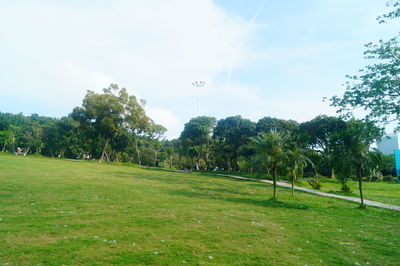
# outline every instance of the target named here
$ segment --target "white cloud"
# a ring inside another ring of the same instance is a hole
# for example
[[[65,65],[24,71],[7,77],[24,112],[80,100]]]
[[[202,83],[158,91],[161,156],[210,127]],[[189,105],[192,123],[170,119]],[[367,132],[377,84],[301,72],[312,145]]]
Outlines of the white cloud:
[[[146,106],[145,110],[147,115],[152,118],[152,119],[155,123],[160,124],[164,126],[168,129],[168,133],[167,131],[166,136],[168,139],[178,138],[180,135],[180,133],[183,129],[183,124],[179,119],[178,117],[174,115],[171,111],[164,109],[156,108],[152,108],[148,106]]]
[[[191,84],[193,80],[206,80],[212,82],[219,74],[241,65],[249,54],[247,41],[254,30],[249,29],[247,22],[221,9],[211,0],[174,0],[128,1],[120,0],[89,6],[72,2],[56,3],[45,2],[21,5],[11,2],[7,4],[0,19],[0,25],[8,25],[0,28],[0,34],[5,40],[0,45],[0,57],[7,56],[15,67],[0,65],[0,72],[7,73],[0,81],[0,87],[7,87],[16,92],[22,102],[34,99],[46,105],[50,103],[49,111],[44,115],[66,115],[74,106],[79,105],[87,90],[99,90],[114,82],[124,86],[139,98],[145,98],[153,109],[149,109],[150,116],[173,132],[169,135],[176,136],[179,120],[187,121],[190,115],[182,110],[192,108],[196,93]],[[257,99],[253,92],[240,84],[235,84],[229,91],[250,101]],[[226,93],[228,89],[221,86],[213,92]],[[179,119],[174,116],[171,110],[178,115]],[[8,93],[0,91],[0,96]]]

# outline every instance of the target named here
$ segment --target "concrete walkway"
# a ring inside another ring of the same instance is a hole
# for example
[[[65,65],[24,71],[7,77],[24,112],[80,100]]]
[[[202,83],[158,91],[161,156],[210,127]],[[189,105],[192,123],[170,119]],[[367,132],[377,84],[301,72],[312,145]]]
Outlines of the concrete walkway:
[[[295,186],[294,189],[296,190],[305,192],[319,195],[328,197],[341,199],[355,202],[360,203],[360,198],[339,195],[323,192],[316,190],[301,187]],[[364,200],[364,204],[366,205],[378,207],[388,209],[399,211],[400,211],[400,206],[389,204],[382,203],[368,200]],[[262,182],[266,183],[273,184],[273,181],[269,180],[263,180],[238,176],[221,174],[213,174],[211,175],[215,175],[227,177],[244,180],[248,180]],[[287,188],[291,188],[291,185],[287,183],[281,182],[277,182],[277,186],[285,187]]]

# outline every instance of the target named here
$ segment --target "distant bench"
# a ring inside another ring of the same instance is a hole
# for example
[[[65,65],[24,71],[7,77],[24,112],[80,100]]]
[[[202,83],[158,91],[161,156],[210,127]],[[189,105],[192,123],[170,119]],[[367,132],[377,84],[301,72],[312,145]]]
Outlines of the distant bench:
[[[22,150],[18,149],[15,153],[16,157],[17,155],[21,155],[26,156],[26,155],[29,151],[29,149],[25,150]]]

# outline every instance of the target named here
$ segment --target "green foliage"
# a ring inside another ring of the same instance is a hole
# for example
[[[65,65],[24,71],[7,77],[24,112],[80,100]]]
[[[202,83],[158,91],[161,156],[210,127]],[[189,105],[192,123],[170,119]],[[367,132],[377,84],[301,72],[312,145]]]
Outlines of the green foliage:
[[[7,147],[11,146],[11,145],[13,142],[13,135],[11,131],[0,131],[0,144],[3,146],[0,149],[0,150],[4,152],[5,151]]]
[[[314,180],[309,180],[308,183],[313,189],[320,190],[322,187],[322,185],[319,179],[317,178]]]
[[[271,132],[285,134],[289,134],[298,132],[299,128],[299,124],[296,121],[292,120],[285,120],[276,118],[268,117],[264,117],[259,120],[256,125],[256,129],[257,133],[266,133]]]
[[[278,170],[283,170],[284,172],[289,164],[296,164],[295,156],[290,149],[290,139],[286,135],[282,135],[273,131],[268,133],[263,133],[251,139],[251,145],[255,151],[255,155],[251,159],[251,165],[255,166],[260,165],[260,170],[264,170],[266,174],[271,174],[273,179],[274,185],[274,190],[273,199],[276,199],[276,184],[277,174]]]
[[[164,137],[164,135],[167,130],[164,126],[157,124],[151,123],[147,130],[146,129],[147,137],[147,141],[149,149],[152,153],[153,157],[153,161],[152,165],[157,166],[159,166],[158,156],[162,147],[162,145],[161,141]]]
[[[181,144],[185,147],[182,151],[183,155],[195,157],[198,165],[200,164],[200,160],[204,160],[207,170],[209,167],[209,163],[212,150],[213,141],[212,138],[213,131],[216,125],[216,119],[213,117],[202,116],[193,118],[187,123],[185,125],[180,137]]]
[[[104,89],[102,94],[89,91],[83,100],[82,107],[75,107],[70,117],[79,123],[80,131],[84,133],[85,137],[92,140],[92,147],[87,147],[87,149],[93,151],[94,149],[93,145],[98,147],[102,146],[100,161],[104,158],[110,159],[112,152],[116,156],[115,152],[123,150],[123,146],[131,143],[129,133],[133,135],[131,138],[135,138],[133,142],[140,162],[139,138],[141,134],[145,134],[148,140],[154,140],[159,143],[160,136],[165,133],[165,128],[159,125],[155,125],[145,114],[142,104],[138,102],[135,96],[129,96],[125,88],[120,88],[115,84],[111,84],[108,89]],[[156,157],[159,144],[153,142],[149,143],[152,148],[154,154],[153,158]]]
[[[399,118],[400,116],[400,56],[399,35],[387,41],[379,40],[377,44],[371,43],[366,44],[365,58],[372,61],[372,63],[359,71],[359,75],[348,75],[349,80],[346,84],[346,91],[342,97],[334,96],[330,99],[332,106],[338,107],[338,112],[343,114],[346,117],[351,117],[353,109],[362,108],[367,112],[365,119],[383,127],[389,123],[396,122],[397,124],[396,130],[400,130]],[[395,10],[378,18],[379,22],[385,22],[386,19],[391,19],[398,18],[400,13],[400,2],[396,1],[392,4]]]
[[[341,191],[347,193],[351,193],[352,191],[350,187],[347,182],[341,182]]]
[[[388,6],[390,6],[394,7],[394,10],[393,10],[388,13],[378,17],[377,20],[380,22],[378,23],[383,23],[387,21],[388,20],[394,19],[400,17],[400,1],[396,1],[392,0],[387,3]]]
[[[347,180],[352,175],[356,175],[359,181],[359,186],[361,202],[361,206],[363,206],[362,175],[364,171],[376,171],[377,167],[377,161],[380,156],[372,156],[369,150],[369,146],[380,137],[380,131],[373,124],[351,119],[346,125],[346,129],[342,131],[334,136],[333,155],[334,168],[335,168],[338,178],[342,183],[342,190],[347,192]]]
[[[255,131],[256,124],[248,119],[245,119],[240,116],[234,116],[219,120],[214,130],[213,137],[215,141],[216,148],[220,156],[219,159],[225,161],[228,169],[238,170],[238,166],[237,164],[240,153],[240,148],[246,145],[250,142],[250,137],[257,135]]]
[[[390,175],[386,176],[384,176],[382,180],[386,182],[396,182],[397,178],[397,177]]]
[[[376,44],[370,43],[366,45],[367,49],[365,52],[366,58],[378,63],[366,66],[361,72],[359,76],[348,76],[351,81],[347,82],[346,91],[342,97],[333,96],[331,100],[332,105],[339,108],[338,111],[347,115],[351,114],[349,112],[356,108],[361,107],[368,112],[366,119],[377,124],[380,123],[384,125],[394,121],[399,122],[397,117],[400,117],[400,109],[397,107],[400,106],[400,80],[399,76],[400,68],[400,50],[398,36],[386,42],[381,40]]]

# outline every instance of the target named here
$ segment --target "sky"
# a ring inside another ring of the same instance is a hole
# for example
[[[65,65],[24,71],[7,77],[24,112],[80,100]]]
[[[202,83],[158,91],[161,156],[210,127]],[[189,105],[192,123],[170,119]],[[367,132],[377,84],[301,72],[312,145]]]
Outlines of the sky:
[[[28,115],[33,113],[53,117],[67,116],[75,106],[80,106],[87,90],[99,92],[113,83],[118,84],[140,99],[146,99],[146,113],[157,123],[164,125],[168,130],[166,136],[170,139],[179,137],[185,123],[198,114],[197,106],[198,96],[197,88],[191,84],[195,81],[205,81],[205,86],[200,89],[200,115],[212,116],[220,119],[237,114],[255,121],[266,116],[297,120],[301,122],[309,120],[320,114],[335,115],[335,111],[323,98],[343,94],[346,74],[355,74],[368,63],[363,57],[364,44],[392,37],[400,30],[398,23],[377,24],[376,17],[389,11],[384,0],[171,0],[143,0],[56,1],[0,0],[0,112],[21,113]]]

